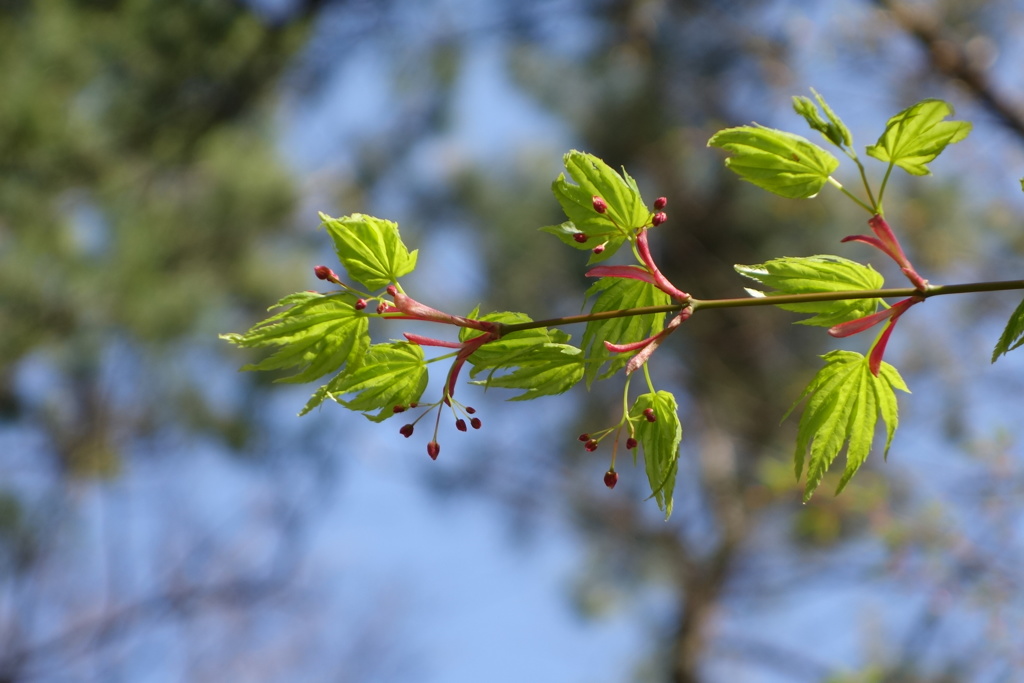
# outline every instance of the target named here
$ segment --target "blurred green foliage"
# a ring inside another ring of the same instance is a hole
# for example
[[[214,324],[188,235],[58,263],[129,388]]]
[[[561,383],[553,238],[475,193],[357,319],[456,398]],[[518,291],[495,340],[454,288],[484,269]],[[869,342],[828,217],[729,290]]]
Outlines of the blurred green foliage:
[[[306,20],[270,25],[240,3],[191,0],[170,3],[153,0],[94,1],[9,2],[0,15],[0,258],[0,356],[3,360],[0,385],[8,415],[26,410],[12,386],[14,365],[27,354],[40,354],[79,387],[58,399],[76,404],[79,417],[60,429],[51,421],[47,426],[63,464],[82,474],[116,473],[116,445],[108,442],[110,412],[94,406],[101,354],[113,338],[144,346],[142,353],[160,353],[167,343],[187,338],[236,305],[264,307],[283,279],[298,282],[300,273],[287,273],[269,240],[285,229],[296,198],[293,183],[275,148],[270,106],[279,78],[308,33]],[[145,393],[166,411],[168,397],[158,383]]]

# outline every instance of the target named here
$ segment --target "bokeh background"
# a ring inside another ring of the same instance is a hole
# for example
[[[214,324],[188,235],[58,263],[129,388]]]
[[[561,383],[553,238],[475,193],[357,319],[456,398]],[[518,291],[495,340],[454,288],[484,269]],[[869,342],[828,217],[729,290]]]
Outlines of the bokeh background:
[[[608,453],[585,454],[575,436],[616,420],[619,380],[522,405],[464,387],[485,428],[465,435],[442,429],[442,455],[435,464],[390,421],[379,426],[335,406],[296,418],[310,391],[236,370],[256,358],[229,347],[216,334],[247,329],[284,293],[321,286],[311,267],[335,260],[315,213],[363,212],[397,220],[421,264],[405,287],[419,299],[447,310],[522,310],[537,318],[578,313],[585,285],[582,256],[535,229],[562,220],[549,188],[566,149],[584,149],[630,171],[649,200],[666,195],[670,220],[655,236],[660,260],[675,283],[701,297],[741,296],[744,283],[730,267],[780,256],[832,253],[871,262],[896,284],[899,275],[862,245],[839,245],[840,237],[864,231],[864,214],[829,189],[813,201],[785,201],[740,183],[704,143],[719,128],[753,122],[803,132],[788,99],[816,87],[848,123],[860,148],[874,141],[890,115],[923,97],[947,98],[976,129],[923,179],[895,178],[885,208],[920,270],[934,282],[1020,277],[1024,245],[1024,70],[1024,6],[1017,0],[868,1],[750,0],[4,0],[0,13],[0,681],[656,682],[1004,682],[1024,680],[1024,474],[1019,429],[1024,381],[1022,352],[989,365],[991,349],[1019,293],[931,300],[903,319],[887,354],[915,392],[901,401],[901,427],[886,464],[876,455],[839,498],[825,487],[805,506],[791,466],[795,421],[778,422],[835,342],[777,310],[717,311],[690,321],[654,359],[658,383],[680,399],[684,439],[675,514],[667,524],[645,495],[643,471],[625,467],[614,492],[602,485]],[[871,339],[854,338],[843,346],[863,352]]]

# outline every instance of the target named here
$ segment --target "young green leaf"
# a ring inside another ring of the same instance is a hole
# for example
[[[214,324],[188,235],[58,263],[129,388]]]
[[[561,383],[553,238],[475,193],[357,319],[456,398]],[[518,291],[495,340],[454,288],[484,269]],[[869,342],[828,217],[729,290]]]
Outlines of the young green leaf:
[[[804,411],[799,424],[795,456],[795,469],[798,480],[802,474],[806,455],[810,455],[804,494],[805,503],[810,498],[839,452],[846,446],[847,464],[836,491],[838,495],[866,459],[871,449],[879,414],[886,427],[885,455],[890,446],[898,424],[898,411],[895,390],[909,391],[896,369],[884,362],[877,377],[871,373],[867,358],[855,352],[837,350],[821,356],[827,363],[817,374],[787,413],[786,417],[806,398]]]
[[[284,297],[271,309],[288,306],[288,308],[257,324],[244,334],[224,334],[219,337],[242,347],[280,346],[279,350],[259,363],[244,366],[241,370],[272,370],[298,367],[298,374],[276,381],[295,383],[312,381],[337,370],[348,362],[349,366],[358,365],[370,343],[367,316],[354,308],[357,298],[352,294],[341,292],[326,295],[312,292],[301,292]]]
[[[649,223],[651,214],[644,204],[634,180],[624,172],[621,176],[595,155],[572,150],[564,156],[564,165],[575,184],[569,183],[563,173],[552,183],[552,190],[570,221],[570,225],[551,226],[541,229],[556,235],[564,242],[580,249],[590,249],[606,242],[604,250],[591,256],[590,262],[597,262],[609,258],[636,229]],[[600,197],[607,206],[603,213],[595,210],[594,197]],[[575,233],[583,233],[588,239],[581,242],[569,241]]]
[[[660,331],[663,325],[665,313],[596,320],[588,322],[583,335],[582,344],[587,360],[586,376],[588,388],[596,378],[602,379],[613,374],[626,365],[631,355],[627,353],[617,354],[607,349],[604,344],[605,340],[620,344],[640,341]],[[600,279],[587,290],[586,297],[597,295],[591,308],[592,313],[650,306],[665,306],[671,304],[671,298],[652,284],[639,280],[609,277]],[[602,373],[602,367],[607,363],[609,368]]]
[[[588,264],[597,263],[608,258],[616,252],[627,239],[625,235],[617,232],[611,235],[606,232],[594,233],[587,233],[581,230],[570,220],[557,225],[543,226],[539,230],[553,235],[566,245],[581,251],[592,251]],[[604,249],[598,252],[593,252],[593,248],[603,245]]]
[[[508,400],[527,400],[543,396],[563,393],[583,379],[584,371],[584,359],[582,350],[571,345],[558,343],[532,343],[499,360],[493,359],[486,364],[476,363],[470,373],[474,377],[487,367],[492,370],[487,379],[471,382],[488,388],[493,387],[525,390],[520,394]],[[494,371],[503,368],[515,368],[506,374],[495,375]],[[486,344],[481,350],[492,344]]]
[[[1024,301],[1022,301],[1012,314],[1003,332],[994,349],[991,361],[993,363],[1001,356],[1021,346],[1024,342]]]
[[[567,343],[572,335],[557,329],[535,328],[506,334],[499,339],[486,344],[469,357],[469,361],[472,365],[478,362],[487,364],[492,360],[499,365],[501,359],[528,346],[544,343]],[[479,316],[479,309],[476,308],[466,316],[472,319],[488,322],[497,322],[508,325],[531,322],[532,320],[528,315],[518,312],[494,312]],[[479,335],[480,331],[472,328],[464,327],[459,329],[459,341],[464,342]]]
[[[884,278],[871,267],[841,257],[830,255],[817,255],[808,257],[787,257],[775,259],[762,264],[733,266],[738,273],[776,291],[768,292],[747,288],[748,293],[755,297],[769,297],[781,295],[878,289],[884,284]],[[779,305],[784,310],[815,315],[796,324],[829,327],[874,313],[882,302],[879,298]]]
[[[885,162],[889,162],[914,175],[926,175],[931,172],[926,165],[933,160],[950,144],[964,140],[973,128],[969,122],[949,121],[941,120],[953,114],[953,108],[942,100],[927,99],[907,108],[890,119],[877,143],[866,149],[868,155]]]
[[[837,146],[848,148],[852,146],[852,135],[846,126],[832,110],[819,93],[811,89],[814,97],[828,118],[827,122],[822,118],[818,108],[812,100],[803,96],[797,96],[793,97],[794,110],[804,118],[812,129],[819,131],[825,138]]]
[[[339,260],[352,278],[371,290],[383,287],[396,281],[400,277],[413,271],[416,265],[418,251],[409,252],[400,237],[397,223],[361,214],[354,214],[340,218],[333,218],[321,213],[322,224],[332,238]]]
[[[427,385],[428,375],[422,349],[419,345],[406,342],[374,344],[367,350],[363,361],[356,368],[347,368],[317,392],[311,402],[322,392],[351,410],[360,411],[371,421],[380,422],[394,415],[394,406],[405,406],[420,399]],[[346,401],[340,397],[355,393],[355,398]],[[314,406],[308,404],[306,412]],[[378,411],[375,415],[369,413]]]
[[[736,155],[726,159],[726,165],[743,179],[771,192],[787,198],[810,198],[816,196],[840,162],[825,150],[802,137],[781,131],[759,126],[744,126],[719,131],[708,142],[708,146],[719,147]]]
[[[673,508],[673,496],[678,465],[679,447],[682,437],[682,429],[674,396],[665,390],[639,396],[629,411],[630,420],[634,426],[634,436],[643,448],[645,467],[652,493],[667,520],[671,515]],[[655,419],[651,422],[644,413],[649,410]]]

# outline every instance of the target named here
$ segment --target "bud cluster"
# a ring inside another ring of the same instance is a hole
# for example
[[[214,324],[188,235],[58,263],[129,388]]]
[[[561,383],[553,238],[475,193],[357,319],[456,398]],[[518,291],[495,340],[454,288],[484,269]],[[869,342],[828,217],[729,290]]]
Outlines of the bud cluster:
[[[651,219],[652,226],[656,227],[664,223],[667,219],[667,215],[663,210],[667,204],[667,199],[664,197],[658,197],[654,202],[653,207],[655,212]]]
[[[427,452],[432,459],[436,459],[440,451],[440,446],[437,438],[442,406],[448,406],[456,413],[455,428],[461,432],[467,432],[470,427],[475,430],[481,429],[482,425],[481,419],[475,416],[476,409],[471,406],[463,406],[448,395],[442,400],[425,406],[425,410],[412,422],[404,425],[399,429],[399,433],[409,439],[414,433],[416,424],[424,417],[436,408],[437,412],[433,435],[427,446]],[[397,414],[419,407],[418,403],[412,402],[407,405],[396,405],[392,407],[392,413]]]
[[[582,443],[586,452],[595,452],[598,448],[601,441],[610,434],[615,433],[610,466],[604,475],[604,483],[609,489],[614,488],[618,481],[618,474],[615,468],[616,455],[621,434],[623,429],[628,426],[630,435],[625,439],[625,448],[630,451],[637,448],[639,444],[638,440],[632,435],[633,429],[628,415],[624,415],[620,422],[593,435],[589,433],[582,433],[576,439]],[[656,417],[652,409],[648,409],[650,413],[645,410],[644,417],[653,422]]]

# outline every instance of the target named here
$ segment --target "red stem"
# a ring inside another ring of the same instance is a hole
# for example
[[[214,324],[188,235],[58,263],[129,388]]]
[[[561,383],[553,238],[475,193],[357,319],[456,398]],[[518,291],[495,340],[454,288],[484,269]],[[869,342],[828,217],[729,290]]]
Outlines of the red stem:
[[[629,279],[635,279],[658,285],[655,277],[649,270],[633,265],[622,265],[618,266],[600,266],[593,268],[586,272],[585,277],[613,277]]]
[[[648,242],[646,229],[642,229],[637,236],[636,245],[640,256],[650,273],[654,278],[654,284],[660,289],[675,299],[685,301],[690,299],[689,295],[675,287],[660,271],[655,263],[651,254]]]

